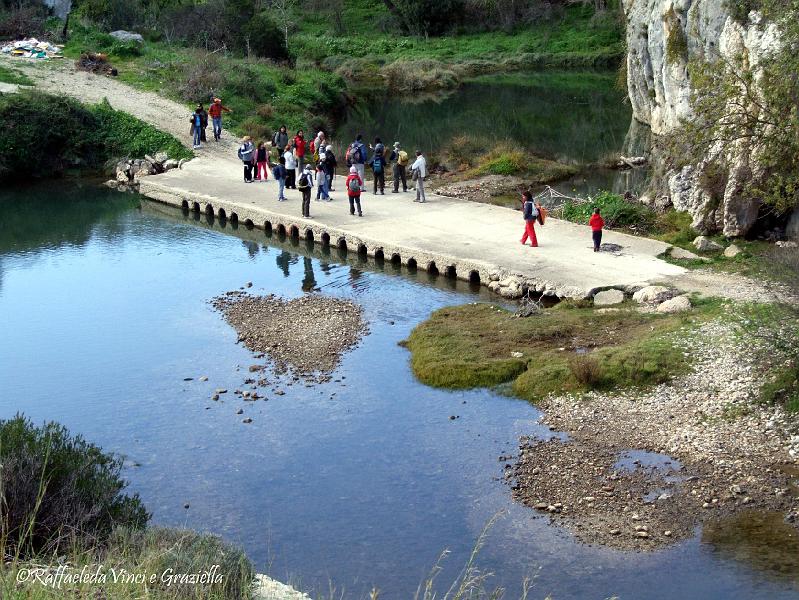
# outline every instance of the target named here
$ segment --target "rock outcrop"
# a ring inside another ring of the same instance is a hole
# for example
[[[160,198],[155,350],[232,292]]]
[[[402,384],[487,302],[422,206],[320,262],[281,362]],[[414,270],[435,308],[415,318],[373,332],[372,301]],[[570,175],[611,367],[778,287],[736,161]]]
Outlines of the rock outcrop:
[[[708,60],[742,58],[756,74],[760,62],[779,45],[777,26],[764,22],[759,12],[750,12],[746,23],[740,23],[731,16],[728,3],[717,0],[622,0],[627,22],[627,65],[628,91],[635,119],[650,126],[655,137],[666,135],[680,127],[683,120],[691,116],[691,84],[688,69],[688,61],[695,58]],[[728,151],[724,162],[730,166],[722,173],[709,173],[711,161],[719,155],[720,148],[708,148],[705,160],[678,170],[666,169],[653,184],[657,191],[646,196],[646,201],[654,207],[673,206],[692,215],[694,227],[704,233],[723,232],[727,237],[743,236],[753,225],[758,215],[759,201],[743,193],[743,183],[749,179],[765,176],[752,156],[756,154],[747,143],[740,143],[732,152]],[[709,180],[713,181],[713,189],[707,189]]]

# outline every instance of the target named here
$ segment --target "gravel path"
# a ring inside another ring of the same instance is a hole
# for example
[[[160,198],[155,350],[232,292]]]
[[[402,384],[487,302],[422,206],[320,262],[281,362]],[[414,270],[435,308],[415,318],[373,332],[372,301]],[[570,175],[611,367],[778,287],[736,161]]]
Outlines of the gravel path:
[[[621,548],[651,549],[692,535],[695,524],[753,508],[781,511],[799,526],[799,488],[795,487],[799,472],[799,437],[795,422],[780,408],[757,405],[757,395],[763,378],[757,360],[769,347],[764,341],[741,337],[739,325],[731,318],[706,324],[681,339],[682,348],[694,358],[693,372],[643,393],[590,393],[580,398],[569,395],[548,398],[542,403],[543,419],[551,428],[568,433],[569,441],[522,439],[517,465],[507,467],[507,479],[512,482],[515,498],[548,514],[583,541]],[[655,452],[677,460],[658,469],[646,468],[646,461],[629,471],[616,463],[629,450]],[[780,334],[796,336],[796,332],[786,330]]]

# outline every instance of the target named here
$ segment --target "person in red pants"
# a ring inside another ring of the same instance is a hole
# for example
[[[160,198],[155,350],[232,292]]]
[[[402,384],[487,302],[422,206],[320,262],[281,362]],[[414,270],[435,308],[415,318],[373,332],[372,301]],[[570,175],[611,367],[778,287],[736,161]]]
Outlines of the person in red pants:
[[[534,224],[538,216],[538,209],[533,202],[532,195],[528,190],[522,193],[523,215],[525,223],[525,230],[520,242],[524,245],[529,237],[532,247],[537,247],[538,245]]]

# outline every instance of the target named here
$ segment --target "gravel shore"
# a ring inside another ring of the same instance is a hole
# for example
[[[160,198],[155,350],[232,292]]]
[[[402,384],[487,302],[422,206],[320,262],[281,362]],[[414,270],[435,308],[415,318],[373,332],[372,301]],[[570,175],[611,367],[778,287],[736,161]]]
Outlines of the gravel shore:
[[[536,440],[522,437],[517,464],[505,466],[516,499],[549,515],[557,523],[569,528],[579,540],[622,549],[652,549],[692,535],[696,524],[746,510],[759,509],[783,512],[787,520],[799,526],[799,488],[794,484],[799,477],[799,437],[795,423],[780,407],[758,405],[757,398],[762,379],[757,358],[769,349],[765,340],[741,336],[741,323],[730,318],[705,324],[678,338],[685,352],[693,356],[693,372],[644,392],[590,393],[578,398],[569,395],[549,397],[542,404],[544,422],[554,430],[566,432],[569,439]],[[778,335],[796,335],[786,331]]]
[[[368,330],[362,316],[362,309],[353,302],[316,294],[308,294],[288,301],[274,295],[258,296],[241,291],[232,291],[213,299],[211,304],[223,314],[230,325],[237,331],[240,342],[253,352],[266,354],[271,358],[273,371],[277,374],[286,374],[312,381],[327,381],[339,363],[343,354],[354,347]]]

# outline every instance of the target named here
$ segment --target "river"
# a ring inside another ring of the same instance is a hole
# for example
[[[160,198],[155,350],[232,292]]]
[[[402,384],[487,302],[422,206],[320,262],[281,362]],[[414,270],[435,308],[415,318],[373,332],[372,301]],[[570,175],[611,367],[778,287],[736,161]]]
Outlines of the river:
[[[725,523],[674,546],[645,555],[582,545],[532,510],[515,504],[502,478],[504,463],[497,457],[515,453],[520,434],[554,435],[536,423],[540,413],[531,405],[489,390],[451,392],[428,388],[413,379],[407,351],[398,344],[437,307],[493,299],[466,284],[322,250],[266,236],[263,231],[220,226],[139,198],[105,190],[90,182],[58,182],[0,192],[0,312],[5,326],[0,352],[0,419],[22,411],[36,422],[55,420],[106,449],[126,455],[125,476],[153,514],[153,523],[209,530],[243,546],[258,568],[304,589],[326,592],[331,584],[346,597],[363,597],[374,584],[386,600],[410,598],[444,549],[450,550],[437,581],[444,590],[463,566],[486,521],[501,511],[477,562],[515,599],[526,576],[535,578],[529,597],[580,598],[795,598],[799,596],[799,554],[792,530],[775,519]],[[267,393],[269,400],[245,404],[228,394],[221,403],[209,400],[214,388],[237,388],[253,359],[208,300],[252,281],[252,292],[295,297],[309,290],[362,304],[371,331],[325,385],[286,387],[283,397]],[[241,406],[254,421],[247,426],[235,412]]]

